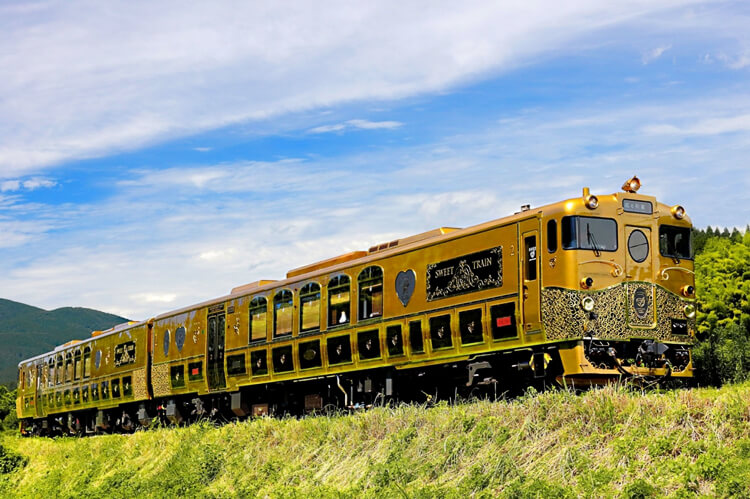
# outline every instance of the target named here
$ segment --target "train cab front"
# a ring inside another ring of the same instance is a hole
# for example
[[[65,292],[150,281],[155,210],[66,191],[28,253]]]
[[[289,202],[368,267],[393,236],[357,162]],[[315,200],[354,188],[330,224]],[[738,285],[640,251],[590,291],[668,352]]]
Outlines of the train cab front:
[[[695,336],[695,289],[691,243],[691,223],[682,207],[662,204],[653,197],[639,194],[640,181],[635,176],[624,184],[622,192],[597,196],[585,188],[581,197],[563,202],[544,214],[548,246],[543,273],[542,314],[547,341],[557,341],[564,372],[559,381],[578,384],[599,384],[625,377],[641,379],[690,378],[694,374],[690,352]]]

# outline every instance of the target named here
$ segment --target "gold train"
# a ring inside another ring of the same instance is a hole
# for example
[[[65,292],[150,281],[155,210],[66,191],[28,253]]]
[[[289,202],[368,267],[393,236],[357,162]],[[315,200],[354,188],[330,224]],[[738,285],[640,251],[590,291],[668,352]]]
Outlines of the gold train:
[[[595,196],[585,187],[581,196],[536,208],[524,206],[516,214],[465,229],[443,228],[388,242],[289,271],[282,281],[263,280],[235,288],[228,295],[139,322],[124,324],[19,363],[17,411],[25,433],[82,432],[131,429],[159,417],[175,423],[199,417],[226,417],[319,411],[331,407],[365,407],[381,399],[421,400],[556,383],[571,385],[601,384],[626,377],[638,379],[692,378],[691,348],[695,333],[695,295],[690,222],[682,206],[669,206],[638,192],[641,182],[634,176],[617,193]]]

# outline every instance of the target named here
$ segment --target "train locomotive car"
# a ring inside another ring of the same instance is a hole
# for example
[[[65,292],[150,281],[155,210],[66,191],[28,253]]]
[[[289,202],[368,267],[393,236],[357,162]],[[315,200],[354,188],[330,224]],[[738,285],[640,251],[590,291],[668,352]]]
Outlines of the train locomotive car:
[[[84,420],[86,427],[109,428],[127,416],[144,425],[159,413],[174,423],[197,417],[226,417],[320,411],[330,407],[366,407],[382,399],[418,400],[503,391],[511,388],[554,383],[581,386],[621,379],[691,379],[693,370],[690,352],[695,333],[695,295],[690,221],[682,207],[662,204],[653,197],[637,193],[641,182],[633,176],[618,193],[596,197],[585,187],[581,196],[533,209],[526,206],[513,215],[465,229],[443,228],[378,245],[289,271],[282,281],[259,281],[233,289],[229,295],[178,310],[64,348],[62,358],[90,345],[90,352],[100,352],[98,340],[117,350],[125,330],[137,337],[130,399],[85,401],[65,398],[97,380],[102,366],[96,358],[82,354],[82,376],[68,375],[52,384],[48,363],[60,353],[52,352],[20,363],[18,413],[25,427],[48,427],[51,419],[69,421]],[[93,377],[84,384],[87,368]]]

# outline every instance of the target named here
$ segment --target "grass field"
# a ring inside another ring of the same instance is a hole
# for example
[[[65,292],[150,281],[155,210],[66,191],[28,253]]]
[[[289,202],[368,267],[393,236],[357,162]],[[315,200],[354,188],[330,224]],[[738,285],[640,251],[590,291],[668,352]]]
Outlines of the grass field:
[[[21,438],[7,434],[1,442],[6,452],[0,456],[0,495],[12,497],[394,497],[686,497],[705,496],[750,497],[750,383],[720,388],[645,393],[612,386],[578,395],[563,391],[534,394],[503,402],[474,401],[455,405],[442,404],[429,408],[413,406],[379,408],[358,414],[301,419],[262,419],[215,427],[209,424],[82,439]],[[25,463],[15,470],[13,455],[21,455]]]

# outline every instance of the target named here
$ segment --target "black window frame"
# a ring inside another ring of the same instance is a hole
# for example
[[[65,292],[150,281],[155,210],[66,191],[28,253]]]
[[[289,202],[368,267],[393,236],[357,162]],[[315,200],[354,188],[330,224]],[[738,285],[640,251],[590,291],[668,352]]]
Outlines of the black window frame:
[[[616,220],[608,217],[597,217],[581,215],[570,215],[562,218],[561,223],[561,242],[564,250],[582,250],[589,251],[616,252],[619,247],[619,228]],[[580,220],[586,220],[607,221],[614,224],[614,240],[615,244],[614,248],[606,248],[600,245],[602,241],[597,241],[596,248],[592,246],[582,246],[578,240],[578,224]],[[571,225],[569,221],[575,221],[575,239],[570,239],[570,233]],[[571,241],[575,241],[575,246],[571,246]]]
[[[300,367],[300,370],[315,369],[322,367],[322,359],[320,343],[320,339],[316,339],[300,342],[298,346],[298,359]],[[313,354],[309,354],[309,352],[313,352]]]
[[[425,354],[422,319],[409,321],[409,340],[410,352],[413,354]]]
[[[390,358],[403,356],[405,354],[404,349],[404,341],[402,328],[401,324],[393,324],[386,327],[386,348],[389,359]],[[396,338],[396,343],[392,342],[394,337]]]
[[[382,353],[380,343],[379,329],[368,329],[368,330],[357,331],[357,348],[360,360],[364,361],[368,361],[382,358]],[[370,345],[370,350],[366,349],[368,344]]]
[[[362,321],[379,318],[383,316],[384,295],[383,282],[384,279],[383,270],[380,266],[373,265],[365,268],[360,272],[357,279],[358,285],[358,320]],[[376,313],[374,304],[376,296],[379,296],[380,306]],[[370,307],[370,313],[367,313],[368,303]]]
[[[666,224],[661,224],[659,227],[659,252],[661,256],[668,258],[675,258],[679,260],[687,260],[692,261],[695,257],[693,245],[693,237],[691,228],[689,227]],[[662,244],[664,230],[667,229],[676,229],[684,233],[687,233],[688,239],[688,243],[689,257],[680,256],[678,255],[665,253],[663,250],[664,245]]]
[[[340,274],[333,277],[329,280],[327,288],[328,302],[328,317],[327,322],[329,328],[338,327],[351,323],[351,278],[346,274]],[[343,304],[332,305],[332,298],[334,295],[341,294],[345,289],[349,299]],[[345,321],[337,317],[339,312],[345,312]],[[336,315],[331,315],[334,311]]]
[[[458,315],[460,339],[462,346],[483,344],[484,340],[483,317],[483,308],[474,308],[460,311]],[[468,328],[472,321],[475,323],[475,327],[478,327],[478,331],[468,332]]]
[[[334,366],[353,363],[351,344],[351,339],[348,333],[345,335],[335,336],[328,338],[326,343],[328,366]],[[340,354],[335,351],[340,344],[343,350]]]
[[[558,248],[557,219],[550,219],[547,223],[547,249],[548,253],[555,253]]]
[[[442,315],[430,317],[428,321],[431,341],[431,346],[433,351],[453,348],[454,344],[453,343],[451,321],[451,314],[444,314]],[[442,336],[439,335],[441,328],[446,328],[447,325],[447,333]]]
[[[266,296],[255,296],[250,302],[248,310],[249,314],[248,319],[248,342],[249,344],[262,342],[267,340],[268,305],[268,301]],[[262,332],[262,336],[253,339],[253,316],[261,312],[264,314],[263,321],[264,326]]]
[[[322,299],[321,287],[319,283],[315,282],[309,282],[299,290],[299,327],[300,333],[308,333],[318,331],[320,330],[320,322]],[[313,313],[317,316],[317,324],[314,326],[305,328],[305,303],[316,301],[317,300],[318,304],[317,311]]]

